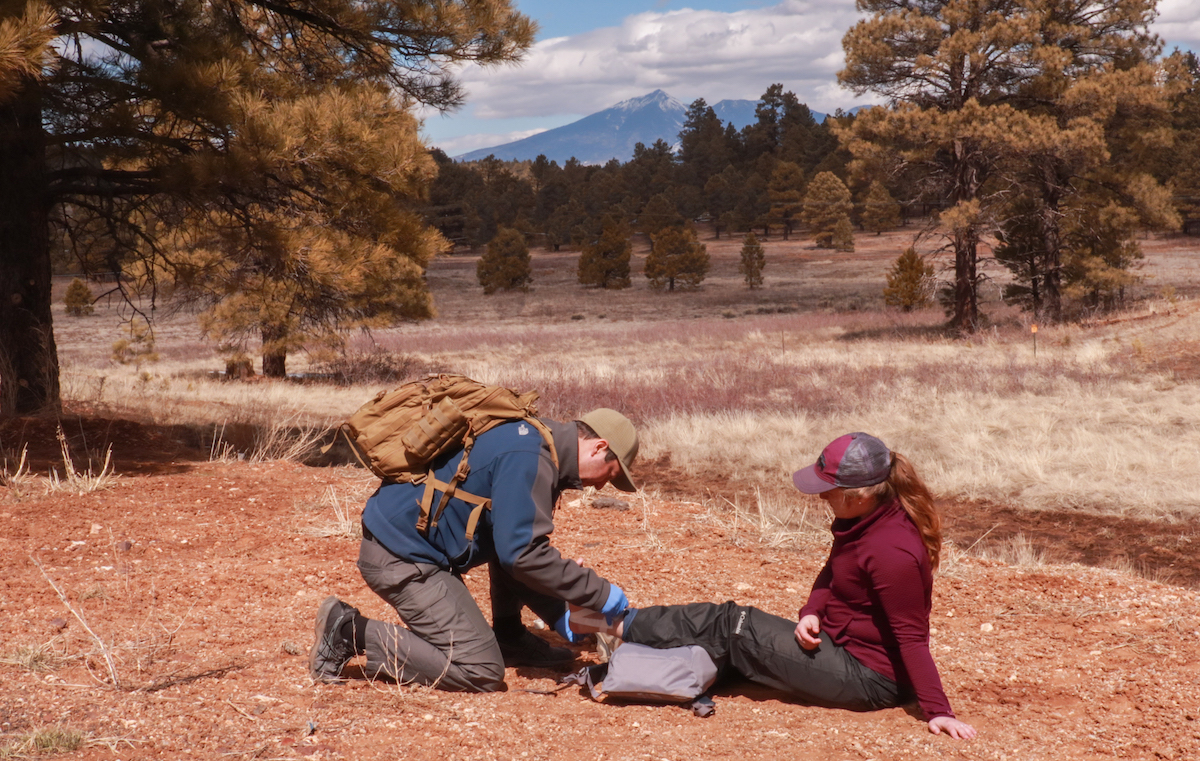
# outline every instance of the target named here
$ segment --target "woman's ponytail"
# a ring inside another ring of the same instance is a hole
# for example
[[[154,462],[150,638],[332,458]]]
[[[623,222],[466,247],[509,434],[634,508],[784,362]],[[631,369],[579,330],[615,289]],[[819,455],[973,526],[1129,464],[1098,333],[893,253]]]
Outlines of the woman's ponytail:
[[[934,572],[939,568],[942,544],[941,519],[928,488],[917,474],[910,461],[902,454],[891,452],[892,460],[887,480],[877,485],[846,490],[847,495],[856,498],[873,498],[876,504],[883,504],[894,499],[898,500],[918,530],[927,553],[931,568]]]

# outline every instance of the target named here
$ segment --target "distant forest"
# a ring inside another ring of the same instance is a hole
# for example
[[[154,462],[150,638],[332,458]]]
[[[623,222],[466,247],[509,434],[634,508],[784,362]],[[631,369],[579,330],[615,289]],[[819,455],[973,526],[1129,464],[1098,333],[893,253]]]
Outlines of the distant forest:
[[[811,182],[820,172],[832,172],[849,188],[853,199],[851,220],[859,230],[872,229],[870,189],[880,183],[897,205],[897,224],[944,208],[951,202],[943,185],[928,182],[910,166],[891,172],[858,162],[837,136],[852,134],[855,116],[839,110],[818,124],[809,108],[779,84],[772,84],[757,103],[756,121],[740,130],[720,121],[702,97],[691,103],[675,149],[662,139],[649,146],[639,143],[629,163],[614,159],[603,165],[585,165],[571,158],[561,166],[541,155],[534,161],[501,161],[493,156],[468,163],[456,162],[439,149],[432,150],[440,172],[431,187],[428,219],[453,245],[478,248],[492,240],[501,226],[518,229],[534,244],[556,251],[565,246],[577,249],[598,238],[605,217],[624,222],[632,231],[650,234],[666,226],[692,221],[709,222],[717,237],[755,231],[760,240],[805,232],[800,213]],[[1173,99],[1169,122],[1162,125],[1174,135],[1167,148],[1140,156],[1146,172],[1171,191],[1181,233],[1200,234],[1200,67],[1194,54],[1183,56],[1187,81]]]
[[[599,236],[604,217],[626,222],[632,230],[650,233],[687,220],[710,220],[717,234],[757,229],[762,236],[791,234],[798,224],[799,204],[809,180],[827,170],[850,182],[850,152],[840,148],[834,128],[851,123],[854,117],[838,112],[819,124],[808,107],[776,83],[765,91],[756,108],[756,121],[740,130],[720,120],[703,98],[690,104],[676,149],[662,139],[649,146],[639,143],[632,159],[624,164],[614,159],[600,167],[569,160],[561,165],[542,156],[533,161],[501,161],[492,157],[468,163],[455,162],[438,149],[433,152],[440,171],[431,188],[429,220],[455,245],[478,247],[491,242],[500,227],[516,228],[547,248],[579,247]],[[871,178],[862,177],[859,195],[865,194]]]

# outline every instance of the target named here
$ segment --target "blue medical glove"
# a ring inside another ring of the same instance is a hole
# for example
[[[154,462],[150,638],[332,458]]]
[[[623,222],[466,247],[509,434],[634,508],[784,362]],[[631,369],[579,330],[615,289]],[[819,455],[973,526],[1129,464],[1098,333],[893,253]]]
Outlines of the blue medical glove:
[[[568,607],[563,615],[554,624],[554,630],[569,643],[575,643],[584,635],[578,635],[570,630],[569,623],[570,611]]]
[[[607,623],[611,625],[617,617],[629,607],[629,602],[625,594],[621,588],[614,584],[610,584],[610,592],[606,601],[601,611],[605,616]]]

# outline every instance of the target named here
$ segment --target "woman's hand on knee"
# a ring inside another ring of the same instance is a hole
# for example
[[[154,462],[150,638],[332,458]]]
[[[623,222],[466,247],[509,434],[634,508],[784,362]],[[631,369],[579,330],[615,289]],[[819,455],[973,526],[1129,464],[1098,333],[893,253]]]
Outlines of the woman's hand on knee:
[[[807,650],[811,650],[817,648],[820,644],[820,624],[818,616],[810,614],[801,618],[795,629],[795,637],[801,647]]]
[[[975,738],[977,733],[975,729],[970,725],[949,716],[940,716],[928,721],[928,725],[930,732],[934,734],[938,734],[945,733],[956,739],[964,739],[969,740]]]

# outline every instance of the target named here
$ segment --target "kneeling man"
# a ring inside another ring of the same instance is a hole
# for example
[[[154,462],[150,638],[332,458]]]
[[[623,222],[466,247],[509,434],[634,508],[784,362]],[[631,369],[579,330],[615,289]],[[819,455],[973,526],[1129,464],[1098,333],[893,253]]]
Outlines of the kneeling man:
[[[519,614],[525,605],[570,642],[579,637],[568,628],[568,603],[616,617],[629,606],[621,588],[560,554],[550,543],[554,508],[562,490],[611,484],[624,491],[635,491],[629,469],[638,451],[638,436],[631,422],[615,410],[598,409],[571,423],[542,420],[551,433],[558,462],[556,467],[549,446],[533,425],[523,421],[507,422],[479,436],[469,455],[470,472],[458,490],[491,500],[490,511],[452,496],[439,520],[426,531],[418,530],[425,485],[385,482],[368,501],[363,511],[363,539],[357,564],[368,587],[394,607],[406,627],[365,618],[357,609],[331,596],[320,605],[316,621],[316,641],[310,653],[310,673],[315,681],[341,682],[343,666],[356,655],[367,654],[362,676],[431,685],[445,690],[486,692],[504,690],[504,665],[546,667],[566,665],[575,657],[568,648],[554,647],[525,628]],[[460,578],[463,571],[488,563],[492,617],[491,627]],[[464,455],[460,450],[433,464],[437,482],[449,483]],[[432,492],[434,507],[443,499],[443,492]]]

